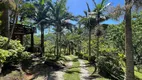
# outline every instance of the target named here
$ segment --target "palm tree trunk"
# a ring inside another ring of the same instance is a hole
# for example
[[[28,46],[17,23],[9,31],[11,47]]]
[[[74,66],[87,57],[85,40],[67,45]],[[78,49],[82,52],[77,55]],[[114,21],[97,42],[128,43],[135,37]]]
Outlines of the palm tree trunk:
[[[54,48],[54,56],[56,56],[56,46]],[[56,45],[56,41],[55,44]]]
[[[70,44],[69,42],[69,55],[71,55],[70,52],[71,54]]]
[[[44,27],[45,26],[41,25],[41,56],[43,56],[44,52]]]
[[[89,48],[89,60],[91,56],[91,28],[89,28],[89,46],[88,44]]]
[[[133,59],[132,44],[132,35],[131,20],[131,8],[127,7],[125,11],[125,47],[126,61],[126,75],[125,73],[126,79],[124,80],[134,80],[134,63]],[[125,5],[127,5],[127,6],[131,4],[132,0],[125,0]]]
[[[34,51],[34,32],[31,32],[31,47],[33,53]]]
[[[66,46],[64,49],[64,56],[66,53]]]
[[[60,31],[59,38],[60,43],[59,41],[60,44],[59,45],[59,56],[61,56],[61,36],[62,36]]]
[[[97,48],[97,53],[96,58],[96,62],[98,62],[99,52],[99,36],[97,36],[97,46],[96,44]],[[98,73],[99,71],[99,69],[97,64],[95,62],[94,65],[95,63],[94,69],[95,67],[93,74],[97,71]]]
[[[59,26],[57,26],[56,39],[56,50],[57,54],[56,59],[60,58],[59,57]]]
[[[97,36],[97,46],[96,44],[97,48],[97,56],[96,57],[98,61],[99,53],[99,36]]]
[[[81,41],[79,41],[78,46],[78,52],[81,53]]]

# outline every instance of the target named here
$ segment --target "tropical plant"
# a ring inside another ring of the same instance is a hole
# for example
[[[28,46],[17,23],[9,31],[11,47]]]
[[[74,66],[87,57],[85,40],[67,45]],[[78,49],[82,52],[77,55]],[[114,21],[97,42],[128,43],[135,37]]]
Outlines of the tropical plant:
[[[26,49],[20,44],[20,41],[14,40],[10,40],[10,42],[7,47],[7,50],[4,50],[2,46],[6,43],[7,43],[8,39],[8,38],[0,36],[0,69],[4,63],[17,64],[18,64],[25,59],[31,58],[30,57],[30,56],[29,52],[25,52],[24,50]]]
[[[104,12],[106,7],[110,5],[110,3],[106,5],[106,1],[108,0],[101,0],[103,1],[99,4],[96,4],[97,3],[93,0],[94,5],[95,5],[95,8],[92,12],[91,10],[88,3],[87,4],[88,11],[86,12],[85,10],[84,12],[86,16],[87,17],[82,18],[80,22],[86,24],[84,25],[88,28],[89,32],[89,43],[88,44],[89,56],[91,56],[91,40],[92,28],[93,30],[95,26],[96,27],[98,24],[99,26],[99,23],[104,21],[108,19],[109,18],[102,13]]]
[[[67,11],[66,4],[66,0],[61,0],[59,1],[54,2],[56,3],[48,2],[48,4],[51,8],[51,15],[50,20],[52,20],[54,22],[53,25],[55,27],[56,37],[56,48],[57,60],[60,56],[60,52],[59,54],[60,46],[59,42],[61,37],[61,32],[66,25],[64,24],[68,22],[65,21],[70,20],[72,20],[73,19],[74,21],[74,17],[72,16],[73,15],[68,12]]]
[[[50,23],[52,23],[50,19],[49,20],[50,12],[50,6],[46,3],[49,1],[50,3],[50,0],[38,0],[39,1],[34,1],[32,4],[28,3],[27,3],[22,6],[23,8],[20,10],[22,11],[21,16],[21,20],[25,20],[23,19],[28,18],[32,20],[34,22],[32,24],[37,27],[41,30],[41,57],[43,55],[44,51],[44,29],[50,26]],[[28,12],[30,13],[27,13]]]

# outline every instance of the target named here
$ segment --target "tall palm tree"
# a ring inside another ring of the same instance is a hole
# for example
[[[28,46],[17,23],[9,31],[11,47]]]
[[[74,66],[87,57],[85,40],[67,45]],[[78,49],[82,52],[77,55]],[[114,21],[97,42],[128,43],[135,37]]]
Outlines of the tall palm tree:
[[[93,30],[95,26],[96,27],[98,24],[99,26],[99,23],[104,21],[108,19],[109,18],[102,13],[104,12],[106,7],[110,5],[110,4],[109,2],[106,6],[106,1],[108,0],[101,0],[103,1],[99,4],[95,4],[97,3],[93,0],[92,0],[95,6],[95,9],[92,11],[91,11],[89,6],[87,2],[87,5],[88,11],[86,11],[84,12],[86,16],[87,17],[83,17],[83,20],[82,18],[80,22],[85,23],[86,27],[88,27],[89,33],[89,42],[88,47],[89,45],[88,49],[89,47],[89,55],[91,58],[91,38],[92,28]]]
[[[59,46],[60,37],[59,37],[61,34],[62,29],[63,25],[62,27],[63,23],[61,23],[67,20],[73,19],[73,16],[68,12],[67,11],[66,4],[66,0],[61,0],[57,1],[55,3],[49,2],[48,5],[50,5],[51,9],[51,13],[52,17],[49,18],[54,21],[53,27],[54,26],[55,27],[56,35],[56,46],[57,60],[60,56],[59,52],[60,44]]]
[[[125,19],[124,17],[125,23],[125,47],[126,61],[126,72],[125,76],[126,76],[125,80],[134,80],[135,79],[134,76],[134,61],[132,47],[133,43],[132,42],[132,27],[131,23],[132,25],[131,20],[131,10],[134,4],[135,7],[136,5],[137,10],[140,6],[141,8],[142,2],[142,0],[125,0],[125,17],[124,15]]]
[[[32,20],[33,24],[33,26],[35,26],[39,28],[41,32],[41,57],[43,55],[44,51],[44,29],[49,27],[52,23],[52,20],[49,19],[50,13],[50,7],[47,3],[47,2],[51,2],[51,0],[37,0],[30,3],[27,3],[23,5],[21,11],[22,11],[21,16],[21,20],[25,20],[23,19],[28,18],[31,20]]]
[[[129,6],[132,2],[132,0],[125,0],[125,5],[127,6],[125,12],[125,24],[126,22],[125,27],[125,47],[126,61],[126,80],[134,80],[134,63],[133,59],[132,46],[132,34],[131,19],[131,6]]]
[[[132,19],[131,18],[131,14],[132,8],[134,5],[136,9],[134,10],[137,10],[142,7],[142,0],[124,0],[125,2],[125,7],[124,8],[126,9],[121,9],[120,6],[116,10],[115,12],[117,16],[115,17],[119,17],[121,14],[122,16],[121,11],[126,10],[124,11],[125,13],[124,17],[125,25],[125,48],[126,62],[126,67],[125,80],[134,80],[134,66],[133,51],[132,50],[133,46],[131,45],[133,45],[132,38],[132,27],[131,23],[132,25],[131,21]]]
[[[38,26],[38,27],[41,31],[41,57],[43,55],[44,51],[44,29],[48,27],[49,27],[49,26],[51,22],[51,20],[49,18],[50,14],[48,13],[50,13],[49,9],[50,11],[50,6],[46,4],[47,3],[43,1],[45,0],[38,0],[38,1],[34,3],[35,9],[35,10],[34,14],[35,12],[34,16],[30,16],[30,17],[34,22],[35,25]],[[49,1],[51,0],[47,0]]]

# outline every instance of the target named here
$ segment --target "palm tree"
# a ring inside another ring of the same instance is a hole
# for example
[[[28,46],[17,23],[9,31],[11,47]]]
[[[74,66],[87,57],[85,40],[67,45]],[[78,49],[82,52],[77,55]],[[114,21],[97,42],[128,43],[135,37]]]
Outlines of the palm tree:
[[[72,13],[71,15],[68,11],[67,13],[66,2],[66,0],[59,0],[61,1],[57,1],[54,3],[48,2],[48,6],[49,4],[51,8],[51,13],[52,17],[49,18],[54,21],[53,27],[54,26],[55,27],[56,35],[56,46],[57,60],[60,56],[59,51],[60,45],[59,44],[61,32],[63,28],[62,29],[63,25],[62,27],[63,23],[61,22],[65,22],[64,21],[73,19]]]
[[[135,79],[134,76],[134,61],[132,47],[133,43],[132,42],[132,32],[131,17],[131,10],[133,5],[135,5],[137,9],[140,7],[141,7],[142,1],[140,0],[125,0],[125,17],[124,15],[125,19],[124,17],[125,21],[125,47],[126,61],[126,74],[125,72],[126,79],[124,80],[134,80]]]
[[[103,1],[99,4],[96,4],[97,3],[93,0],[94,5],[95,5],[95,9],[92,11],[91,11],[89,6],[87,2],[87,6],[88,10],[86,13],[86,11],[84,12],[86,16],[85,19],[83,16],[83,20],[82,18],[80,22],[84,23],[86,26],[87,28],[88,26],[89,32],[89,42],[88,47],[89,45],[88,49],[89,47],[89,55],[91,58],[91,38],[92,28],[93,30],[95,26],[96,27],[98,24],[99,26],[99,23],[104,21],[108,19],[108,17],[107,17],[102,13],[104,12],[106,7],[110,5],[110,4],[109,2],[106,6],[106,1],[108,0],[101,0]]]
[[[134,64],[133,53],[132,48],[133,48],[132,44],[133,46],[132,37],[132,32],[131,17],[131,10],[134,5],[136,9],[138,12],[138,9],[142,7],[141,4],[142,6],[142,0],[124,0],[125,2],[125,8],[124,6],[125,9],[121,9],[120,5],[119,7],[118,5],[118,9],[116,9],[114,13],[116,13],[112,16],[116,18],[117,18],[121,15],[123,14],[121,12],[124,10],[126,11],[124,11],[125,13],[124,17],[125,25],[125,48],[126,62],[126,67],[125,80],[134,80],[135,79],[134,76]]]
[[[44,29],[48,27],[49,25],[50,27],[51,20],[49,18],[50,14],[49,16],[50,11],[49,13],[50,7],[50,6],[45,3],[47,2],[41,2],[45,0],[40,0],[38,1],[33,4],[35,6],[35,10],[34,14],[35,12],[34,16],[30,16],[30,17],[34,22],[35,25],[38,26],[41,31],[41,57],[43,55],[44,51]],[[49,1],[51,0],[47,0]]]
[[[129,5],[132,4],[132,0],[125,0],[125,5],[127,6],[125,12],[125,24],[126,22],[125,27],[125,47],[126,61],[126,80],[134,80],[134,62],[133,58],[132,45],[132,33],[131,18],[131,7],[133,7]]]

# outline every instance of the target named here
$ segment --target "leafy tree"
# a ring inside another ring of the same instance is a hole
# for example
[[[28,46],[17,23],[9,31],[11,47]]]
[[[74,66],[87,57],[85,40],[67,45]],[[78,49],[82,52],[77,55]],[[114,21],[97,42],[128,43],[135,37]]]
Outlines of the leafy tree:
[[[37,0],[39,1],[35,1],[31,4],[27,3],[22,6],[23,8],[20,10],[22,11],[21,16],[21,20],[25,20],[23,19],[28,18],[32,20],[33,21],[33,25],[37,26],[41,31],[41,55],[43,55],[44,51],[44,29],[50,26],[51,21],[52,22],[49,18],[50,14],[50,6],[46,3],[49,1],[50,3],[50,0]],[[30,13],[27,13],[28,12]]]

